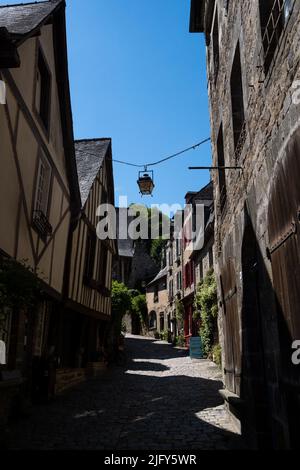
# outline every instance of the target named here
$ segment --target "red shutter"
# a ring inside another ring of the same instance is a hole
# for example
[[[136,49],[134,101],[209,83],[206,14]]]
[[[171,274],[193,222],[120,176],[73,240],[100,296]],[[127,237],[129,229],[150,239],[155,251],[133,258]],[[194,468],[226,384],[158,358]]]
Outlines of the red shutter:
[[[191,280],[191,284],[195,283],[194,282],[194,265],[193,260],[190,264]]]

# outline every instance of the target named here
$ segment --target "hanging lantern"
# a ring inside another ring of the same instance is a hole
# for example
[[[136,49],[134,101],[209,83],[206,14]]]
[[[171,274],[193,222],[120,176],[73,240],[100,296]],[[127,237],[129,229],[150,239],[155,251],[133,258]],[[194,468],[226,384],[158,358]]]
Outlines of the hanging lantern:
[[[137,182],[140,190],[141,195],[152,195],[155,185],[154,186],[153,175],[153,171],[147,171],[147,167],[144,172],[139,172],[139,178]]]

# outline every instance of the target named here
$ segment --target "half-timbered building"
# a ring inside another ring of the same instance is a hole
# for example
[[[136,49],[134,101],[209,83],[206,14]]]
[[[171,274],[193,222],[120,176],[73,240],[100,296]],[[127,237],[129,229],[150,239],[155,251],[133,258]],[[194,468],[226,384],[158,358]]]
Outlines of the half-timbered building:
[[[0,247],[2,256],[25,262],[39,278],[42,292],[34,309],[10,312],[2,337],[6,345],[6,368],[22,370],[23,375],[31,376],[32,364],[34,370],[40,371],[39,363],[55,353],[58,342],[63,343],[59,330],[66,273],[66,257],[70,226],[80,213],[81,204],[76,167],[68,75],[65,17],[65,1],[49,1],[38,3],[0,7],[0,79],[6,92],[0,108]]]
[[[82,208],[79,221],[71,237],[71,243],[70,272],[68,286],[68,296],[66,301],[65,324],[65,339],[63,359],[65,367],[75,367],[84,368],[89,364],[100,361],[104,338],[111,313],[111,296],[112,268],[113,260],[116,255],[116,240],[112,239],[101,240],[97,234],[97,224],[100,220],[96,213],[101,204],[107,204],[114,205],[114,193],[112,159],[112,145],[110,139],[94,139],[75,141],[76,156]]]

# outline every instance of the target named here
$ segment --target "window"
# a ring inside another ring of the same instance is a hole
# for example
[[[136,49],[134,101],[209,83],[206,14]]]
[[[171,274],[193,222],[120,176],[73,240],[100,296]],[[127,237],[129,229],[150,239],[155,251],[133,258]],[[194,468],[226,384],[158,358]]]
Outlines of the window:
[[[86,244],[85,260],[84,275],[84,282],[88,284],[93,278],[94,272],[95,253],[96,249],[96,234],[90,230],[88,230]]]
[[[101,287],[106,287],[106,278],[107,268],[108,254],[108,250],[104,243],[102,243],[101,246],[100,256],[99,269],[99,283]]]
[[[179,272],[178,272],[176,277],[177,279],[176,278],[177,287],[177,291],[180,291],[182,288],[182,275],[181,271]]]
[[[187,288],[191,286],[194,282],[194,264],[193,262],[189,262],[185,267],[185,288]]]
[[[159,286],[158,284],[154,286],[154,303],[157,303],[159,300]]]
[[[32,220],[33,226],[40,236],[45,241],[47,237],[52,234],[52,228],[48,220],[50,187],[51,181],[51,167],[48,161],[43,153],[40,156],[36,183],[36,187],[35,200],[33,209]]]
[[[226,204],[227,197],[226,178],[226,174],[224,169],[219,169],[218,172],[219,187],[220,201],[220,206],[221,212],[223,212]],[[224,167],[225,165],[224,149],[223,134],[223,125],[221,124],[218,137],[217,144],[218,167]]]
[[[154,311],[152,311],[149,316],[149,328],[152,329],[156,329],[157,327],[157,319],[156,312]]]
[[[181,255],[181,240],[177,238],[176,241],[176,256],[178,259]]]
[[[218,9],[216,9],[215,16],[215,18],[212,33],[213,54],[213,70],[215,81],[216,82],[218,74],[219,68],[219,34],[218,13]]]
[[[50,114],[50,106],[51,84],[51,78],[49,70],[41,50],[39,50],[38,57],[37,73],[36,84],[36,107],[37,111],[46,130],[50,129],[49,128]]]
[[[190,275],[191,285],[194,284],[194,276],[195,278],[194,271],[194,262],[190,262]]]
[[[174,291],[173,281],[171,280],[169,283],[169,300],[172,300],[173,299]]]
[[[0,312],[0,341],[2,341],[2,345],[0,345],[0,366],[3,365],[7,364],[8,360],[9,347],[11,332],[11,328],[12,316],[11,311],[4,307],[3,312]]]
[[[210,248],[209,253],[209,268],[212,269],[213,267],[214,262],[213,257],[213,250],[214,249]]]
[[[234,149],[236,150],[240,141],[241,135],[243,130],[245,117],[244,112],[243,90],[242,73],[241,67],[240,48],[238,43],[236,50],[232,69],[230,82],[231,88],[232,114],[233,127],[234,141]]]
[[[264,55],[264,63],[265,73],[268,73],[271,64],[275,54],[276,49],[283,31],[291,13],[293,4],[293,0],[260,0],[259,4],[261,28],[262,39]]]
[[[188,263],[185,267],[185,288],[188,288],[190,285],[190,272],[189,265]]]
[[[165,327],[165,322],[164,315],[162,312],[160,315],[160,331],[164,331]]]
[[[199,263],[199,273],[200,281],[202,281],[204,277],[203,264],[203,259],[201,259]]]
[[[107,204],[108,202],[108,194],[107,192],[103,187],[102,192],[101,203],[103,204]]]
[[[37,183],[36,191],[35,210],[36,212],[40,212],[46,216],[48,212],[48,207],[50,187],[51,173],[51,167],[48,161],[43,153],[40,155],[39,165]]]
[[[173,266],[173,251],[171,247],[170,246],[168,253],[168,266],[171,267]]]
[[[167,250],[163,249],[161,257],[161,260],[162,268],[166,267],[167,260],[166,251]]]

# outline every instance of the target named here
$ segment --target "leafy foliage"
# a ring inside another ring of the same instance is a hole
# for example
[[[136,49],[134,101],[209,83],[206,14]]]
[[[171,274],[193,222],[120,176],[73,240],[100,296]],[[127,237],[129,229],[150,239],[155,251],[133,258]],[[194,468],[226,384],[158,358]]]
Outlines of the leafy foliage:
[[[160,335],[160,339],[163,341],[168,341],[169,339],[169,334],[168,330],[165,330],[161,332]]]
[[[195,308],[194,319],[201,319],[200,335],[203,343],[204,351],[208,357],[210,355],[214,344],[215,334],[217,330],[218,304],[217,301],[217,287],[215,277],[213,271],[209,271],[207,275],[198,287],[195,299]]]
[[[113,281],[112,284],[111,296],[112,306],[112,313],[110,321],[107,328],[106,337],[106,347],[109,355],[117,349],[119,340],[121,333],[124,329],[123,317],[131,308],[131,295],[129,290],[124,284],[117,281]]]
[[[178,334],[180,335],[176,336],[175,341],[175,345],[180,347],[184,347],[185,345],[185,338],[183,334]]]
[[[152,240],[151,246],[150,253],[151,258],[154,260],[157,265],[161,265],[160,264],[162,258],[162,254],[165,246],[166,246],[167,240],[164,239],[160,237],[160,238]]]
[[[147,306],[146,295],[139,293],[138,294],[131,298],[131,309],[132,313],[138,316],[139,316],[141,323],[145,325],[147,324],[147,319],[148,311]]]
[[[176,317],[179,321],[183,320],[184,316],[184,307],[182,301],[178,299],[176,299],[175,307],[176,309]]]
[[[165,234],[164,226],[169,229],[170,223],[169,217],[161,212],[159,212],[157,208],[146,208],[145,206],[137,204],[131,204],[130,209],[136,213],[139,218],[140,216],[141,223],[147,224],[148,228],[148,233],[147,252],[158,266],[160,266],[161,262],[162,253],[165,246],[170,235],[168,230]],[[152,239],[152,232],[158,234],[157,238]]]
[[[33,307],[35,303],[37,296],[40,290],[40,282],[32,269],[26,265],[26,261],[20,262],[10,258],[2,258],[0,265],[0,313],[6,308],[20,309]]]
[[[124,284],[117,281],[113,281],[112,286],[112,320],[114,324],[115,335],[119,334],[124,328],[123,318],[126,313],[130,313],[132,315],[136,315],[139,317],[142,324],[147,324],[147,314],[148,312],[147,307],[146,296],[138,291],[128,289]]]
[[[113,280],[112,285],[112,311],[115,316],[122,318],[131,308],[131,297],[129,289],[122,283]]]
[[[212,354],[214,362],[217,364],[220,369],[221,369],[222,363],[222,353],[220,344],[216,344],[213,348],[212,350]]]

